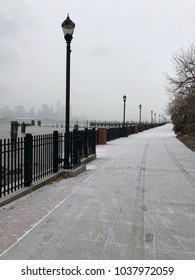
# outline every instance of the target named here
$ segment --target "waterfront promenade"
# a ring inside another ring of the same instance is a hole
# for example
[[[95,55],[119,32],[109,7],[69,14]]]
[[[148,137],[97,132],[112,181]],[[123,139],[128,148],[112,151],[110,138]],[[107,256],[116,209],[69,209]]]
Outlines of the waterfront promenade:
[[[195,259],[195,154],[187,148],[175,138],[171,123],[163,126],[132,135],[127,138],[121,138],[102,145],[97,145],[97,159],[87,165],[87,171],[74,178],[64,179],[52,183],[7,205],[0,208],[0,259],[134,259]]]

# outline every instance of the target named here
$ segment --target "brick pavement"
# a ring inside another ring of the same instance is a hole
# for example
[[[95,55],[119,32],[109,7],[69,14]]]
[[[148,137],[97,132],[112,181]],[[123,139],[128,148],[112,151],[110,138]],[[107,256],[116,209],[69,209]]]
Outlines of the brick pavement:
[[[57,180],[48,185],[41,188],[4,206],[0,208],[0,256],[13,245],[17,242],[27,233],[31,230],[44,218],[48,215],[76,190],[87,180],[92,176],[98,166],[103,169],[104,163],[107,158],[115,157],[125,149],[126,145],[110,145],[108,144],[104,146],[97,146],[97,154],[99,158],[95,163],[88,164],[88,170],[74,178],[65,179]]]
[[[59,205],[63,201],[68,197],[85,182],[90,175],[89,171],[79,175],[78,177],[72,178],[67,179],[57,180],[48,185],[45,186],[38,190],[16,200],[0,208],[0,255],[18,241],[21,237],[32,229],[38,223]]]

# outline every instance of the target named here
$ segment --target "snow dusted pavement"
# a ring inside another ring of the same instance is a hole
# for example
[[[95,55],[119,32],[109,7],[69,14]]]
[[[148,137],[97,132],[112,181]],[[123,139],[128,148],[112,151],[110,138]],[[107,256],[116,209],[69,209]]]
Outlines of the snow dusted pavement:
[[[97,159],[87,165],[87,171],[77,177],[56,182],[18,200],[0,209],[1,221],[1,231],[0,240],[5,237],[12,239],[12,244],[4,240],[5,245],[0,252],[0,259],[133,259],[195,259],[195,154],[188,149],[176,139],[172,130],[172,125],[168,124],[154,129],[109,142],[105,145],[97,146]],[[30,213],[35,215],[29,223]],[[12,237],[17,231],[17,237]],[[23,215],[21,220],[18,213]],[[10,217],[7,222],[5,216]],[[18,221],[16,230],[16,219]]]

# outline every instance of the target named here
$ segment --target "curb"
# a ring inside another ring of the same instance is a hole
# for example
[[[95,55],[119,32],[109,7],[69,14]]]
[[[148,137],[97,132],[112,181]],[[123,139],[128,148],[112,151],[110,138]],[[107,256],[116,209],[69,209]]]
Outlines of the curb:
[[[68,177],[75,177],[84,172],[85,170],[86,172],[86,164],[96,159],[96,154],[92,155],[87,158],[84,158],[81,162],[81,166],[78,167],[73,170],[62,170],[55,174],[50,175],[43,179],[38,182],[33,183],[32,185],[28,187],[24,187],[7,196],[0,199],[0,207],[1,207],[19,198],[31,193],[32,192],[48,184],[49,184],[58,179]]]

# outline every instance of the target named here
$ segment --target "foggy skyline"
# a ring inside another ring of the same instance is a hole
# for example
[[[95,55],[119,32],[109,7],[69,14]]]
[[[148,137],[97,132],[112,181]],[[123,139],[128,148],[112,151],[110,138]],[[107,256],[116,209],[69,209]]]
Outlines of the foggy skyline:
[[[38,109],[33,106],[32,105],[28,111],[23,105],[21,105],[11,108],[7,105],[6,106],[2,108],[0,106],[0,119],[1,117],[10,118],[33,118],[50,119],[54,119],[63,120],[65,117],[65,106],[61,105],[61,102],[59,101],[58,100],[55,106],[46,104],[42,104],[40,109]]]
[[[28,111],[33,105],[38,109],[44,104],[55,107],[58,99],[65,106],[65,74],[66,43],[63,37],[61,25],[68,13],[76,25],[71,46],[71,107],[73,116],[84,116],[92,120],[122,120],[123,112],[123,95],[127,95],[126,110],[126,121],[137,121],[139,117],[139,104],[142,104],[142,117],[144,121],[150,121],[150,113],[152,109],[158,115],[165,115],[165,111],[167,102],[165,73],[173,74],[172,54],[194,42],[195,20],[194,16],[195,4],[193,0],[97,0],[70,0],[38,0],[31,1],[23,0],[0,0],[0,32],[1,36],[0,47],[0,94],[1,98],[0,109],[8,105],[11,109],[22,104]]]

